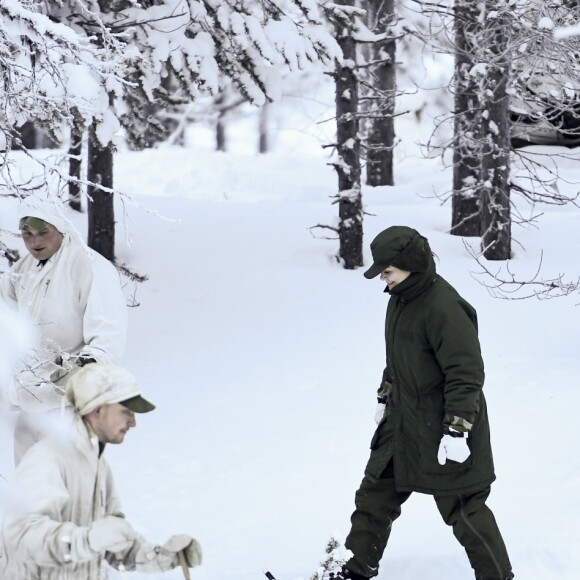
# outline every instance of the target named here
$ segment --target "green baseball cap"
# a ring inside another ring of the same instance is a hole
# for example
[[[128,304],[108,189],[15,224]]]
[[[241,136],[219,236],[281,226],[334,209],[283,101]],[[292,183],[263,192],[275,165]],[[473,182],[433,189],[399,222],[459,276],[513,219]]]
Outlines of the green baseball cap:
[[[151,403],[140,395],[135,396],[120,402],[120,404],[124,406],[135,413],[146,413],[151,411],[155,409],[155,405]]]
[[[31,216],[27,216],[20,219],[19,225],[19,229],[23,229],[24,227],[28,227],[36,231],[40,231],[44,229],[49,226],[55,227],[53,225],[39,218]]]

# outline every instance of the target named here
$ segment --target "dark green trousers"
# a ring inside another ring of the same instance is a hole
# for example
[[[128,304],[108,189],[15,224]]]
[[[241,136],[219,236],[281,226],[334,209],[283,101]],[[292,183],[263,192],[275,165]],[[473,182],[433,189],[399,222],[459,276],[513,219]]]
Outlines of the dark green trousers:
[[[378,567],[390,535],[392,524],[401,513],[401,506],[410,496],[411,492],[398,492],[395,487],[392,460],[379,479],[364,477],[355,497],[356,508],[351,518],[351,530],[344,545],[354,554],[345,566],[352,571],[367,577],[372,577],[378,575]],[[512,570],[506,548],[492,512],[485,503],[490,493],[490,487],[468,495],[434,495],[435,502],[446,524],[452,526],[454,535],[464,548],[474,571],[477,580],[507,580],[513,578]]]

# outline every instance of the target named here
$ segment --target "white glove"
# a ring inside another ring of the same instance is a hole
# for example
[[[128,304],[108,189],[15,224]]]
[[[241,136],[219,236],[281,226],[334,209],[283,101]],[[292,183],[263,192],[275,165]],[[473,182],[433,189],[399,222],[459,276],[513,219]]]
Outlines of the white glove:
[[[178,538],[188,539],[191,541],[182,549],[188,566],[190,568],[196,567],[202,563],[203,556],[201,546],[198,541],[185,535],[177,535],[179,536],[174,536],[166,543],[166,547],[173,539]]]
[[[165,572],[170,570],[180,565],[179,553],[183,552],[185,558],[185,562],[188,567],[194,567],[201,564],[202,560],[202,552],[200,544],[196,540],[185,534],[173,535],[163,546],[154,546],[150,544],[144,544],[137,553],[136,558],[136,566],[138,571],[146,573]]]
[[[91,549],[96,552],[101,554],[107,551],[113,553],[126,551],[131,547],[137,537],[137,533],[124,518],[115,516],[108,516],[95,521],[90,527],[88,533],[88,542]]]
[[[380,401],[377,405],[375,413],[375,423],[378,425],[382,420],[383,419],[386,408],[386,404],[384,403],[380,403]]]
[[[465,462],[471,453],[467,443],[468,432],[461,437],[456,437],[446,434],[442,437],[439,448],[437,458],[440,465],[444,465],[448,459],[460,463]]]

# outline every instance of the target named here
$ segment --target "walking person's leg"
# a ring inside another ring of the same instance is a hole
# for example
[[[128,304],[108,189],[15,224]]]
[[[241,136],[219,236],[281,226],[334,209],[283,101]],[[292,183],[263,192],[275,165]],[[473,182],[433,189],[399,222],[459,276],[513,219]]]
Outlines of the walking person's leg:
[[[453,533],[464,548],[474,571],[477,580],[508,580],[514,577],[505,545],[493,513],[485,503],[490,493],[490,488],[489,487],[472,494],[464,495],[434,496],[437,506],[446,524],[453,527]]]
[[[394,479],[393,462],[390,461],[378,480],[365,475],[355,496],[355,504],[356,508],[351,517],[351,530],[345,541],[345,546],[353,553],[353,557],[346,563],[346,569],[365,578],[377,576],[379,564],[388,541],[390,535],[392,523],[401,514],[401,505],[409,498],[410,493],[401,493],[396,491]]]

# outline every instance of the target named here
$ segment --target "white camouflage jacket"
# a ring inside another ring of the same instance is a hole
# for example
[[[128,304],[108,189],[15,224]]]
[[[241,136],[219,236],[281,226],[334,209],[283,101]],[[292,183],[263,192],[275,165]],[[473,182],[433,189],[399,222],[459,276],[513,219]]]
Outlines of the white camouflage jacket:
[[[103,577],[101,556],[90,549],[87,537],[90,524],[97,519],[109,515],[123,516],[110,469],[99,449],[98,441],[88,430],[81,418],[76,415],[74,426],[67,431],[44,439],[30,449],[13,474],[8,484],[2,532],[3,555],[0,559],[0,578],[20,580],[98,580]],[[119,555],[106,554],[106,558],[115,568],[122,562],[128,570],[135,569],[135,554],[144,541],[140,536],[130,550],[121,554],[122,560],[115,560]]]
[[[60,355],[67,353],[74,355],[82,354],[101,362],[119,364],[124,354],[127,331],[127,309],[117,270],[109,261],[90,248],[73,232],[66,232],[60,248],[43,267],[29,254],[18,261],[0,280],[0,299],[14,306],[29,319],[36,332],[36,343],[15,371],[15,380],[9,392],[10,402],[29,412],[49,410],[60,406],[61,395],[49,381],[51,373],[58,368],[54,361]],[[46,216],[45,220],[50,222],[50,216]]]

